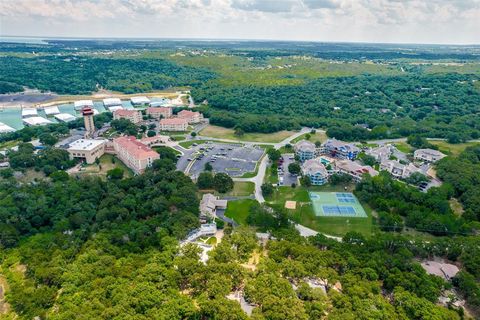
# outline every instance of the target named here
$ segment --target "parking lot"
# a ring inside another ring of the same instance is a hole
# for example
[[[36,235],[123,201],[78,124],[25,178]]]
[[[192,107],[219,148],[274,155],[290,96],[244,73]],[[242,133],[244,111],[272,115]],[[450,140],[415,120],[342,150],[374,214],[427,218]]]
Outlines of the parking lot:
[[[240,177],[246,173],[255,171],[256,165],[264,153],[264,149],[259,147],[245,146],[241,144],[228,144],[212,142],[208,142],[198,145],[194,145],[178,160],[177,167],[180,170],[184,170],[189,167],[189,175],[196,178],[204,169],[206,163],[210,163],[214,172],[223,172],[233,177]]]
[[[278,176],[279,185],[291,186],[293,182],[294,183],[297,183],[297,175],[293,175],[288,172],[288,165],[293,162],[295,162],[294,158],[294,154],[282,154],[283,164],[279,165]]]

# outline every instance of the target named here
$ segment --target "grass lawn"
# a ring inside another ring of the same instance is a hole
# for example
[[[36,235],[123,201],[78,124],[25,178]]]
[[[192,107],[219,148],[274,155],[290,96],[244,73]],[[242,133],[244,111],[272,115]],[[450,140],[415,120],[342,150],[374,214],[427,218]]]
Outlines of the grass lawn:
[[[185,148],[190,148],[194,143],[201,144],[206,142],[208,140],[189,140],[191,141],[187,141],[179,142],[179,145]]]
[[[409,153],[413,152],[413,148],[407,143],[405,142],[398,142],[394,143],[394,146],[400,151],[408,154]]]
[[[286,131],[286,130],[268,134],[262,133],[246,133],[240,137],[236,136],[233,129],[210,125],[201,130],[199,134],[203,136],[221,139],[225,139],[242,141],[265,142],[271,143],[272,142],[279,142],[295,133],[294,131]]]
[[[244,200],[229,201],[227,207],[225,214],[225,216],[226,216],[232,219],[238,223],[242,225],[246,225],[246,221],[249,211],[250,207],[256,203],[256,200],[250,199],[242,199]]]
[[[467,147],[472,146],[479,144],[480,143],[471,142],[456,144],[451,144],[445,141],[441,140],[428,140],[428,142],[434,145],[438,146],[439,150],[440,151],[446,154],[450,154],[456,156],[466,149]]]
[[[0,150],[13,148],[14,147],[20,143],[22,142],[19,140],[11,140],[13,141],[8,141],[0,143]]]
[[[221,195],[226,196],[248,196],[253,194],[255,189],[255,186],[253,182],[246,182],[243,181],[239,182],[234,182],[234,186],[233,190],[227,193]]]
[[[152,148],[153,149],[159,153],[161,153],[158,151],[164,149],[168,149],[172,151],[174,151],[172,152],[176,155],[181,155],[181,152],[173,148],[165,146],[157,146]]]
[[[315,133],[315,134],[307,133],[302,135],[291,141],[291,144],[295,144],[297,142],[301,140],[306,139],[305,136],[308,134],[311,136],[309,140],[308,141],[315,143],[316,141],[325,142],[328,138],[325,132],[317,130]]]
[[[123,162],[114,156],[109,154],[104,154],[100,159],[100,165],[94,164],[90,164],[83,167],[81,172],[76,174],[83,175],[97,175],[106,178],[107,171],[118,167],[119,168],[123,169],[124,173],[124,177],[132,177],[133,173],[131,169],[126,166]]]
[[[296,210],[288,210],[292,219],[303,225],[323,233],[336,236],[341,236],[350,231],[357,231],[367,236],[371,235],[374,227],[373,224],[372,211],[367,205],[363,204],[362,205],[366,212],[368,217],[364,218],[338,217],[317,217],[314,212],[310,199],[308,195],[308,191],[339,192],[344,192],[347,186],[347,191],[351,192],[354,188],[353,184],[335,186],[328,184],[323,186],[313,186],[308,188],[302,187],[293,188],[286,186],[278,187],[272,196],[266,198],[269,205],[275,208],[284,208],[285,201],[290,200],[298,201]]]
[[[266,171],[265,180],[266,183],[275,184],[279,183],[278,182],[278,174],[276,173],[272,174],[271,171],[271,166],[268,166]]]

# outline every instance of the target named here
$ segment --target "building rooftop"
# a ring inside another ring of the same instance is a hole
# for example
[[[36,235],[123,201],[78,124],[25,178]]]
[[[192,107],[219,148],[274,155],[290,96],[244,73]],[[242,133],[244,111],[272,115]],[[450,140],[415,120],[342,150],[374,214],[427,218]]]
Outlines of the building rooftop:
[[[114,143],[118,144],[122,148],[139,160],[150,158],[159,158],[159,154],[132,136],[124,136],[114,139]]]
[[[103,104],[108,107],[111,106],[121,106],[122,104],[121,100],[118,98],[105,98],[107,99],[103,99]]]
[[[53,122],[45,118],[37,116],[33,116],[33,117],[24,118],[23,121],[26,125],[34,126],[51,124]]]
[[[14,132],[15,130],[15,129],[1,122],[0,123],[0,133]]]
[[[187,120],[180,118],[171,118],[167,119],[161,119],[160,122],[161,126],[162,124],[169,125],[183,125],[188,124]]]
[[[151,101],[150,104],[151,107],[164,106],[165,106],[165,105],[170,103],[170,99],[162,98],[161,100],[157,101]]]
[[[431,149],[418,149],[414,151],[414,156],[419,156],[417,155],[422,154],[435,157],[443,157],[446,155],[441,152],[437,150]]]
[[[137,110],[133,110],[121,109],[117,109],[113,111],[114,114],[120,116],[132,116],[139,113],[141,111]]]
[[[316,147],[315,144],[309,141],[305,140],[300,140],[300,141],[296,143],[294,147],[296,151],[301,151],[305,152],[306,151],[315,152]]]
[[[340,149],[347,152],[349,151],[352,152],[360,152],[360,149],[354,145],[343,141],[332,138],[333,139],[328,139],[324,144],[325,147],[336,149]]]
[[[133,104],[146,104],[150,103],[150,99],[148,97],[144,96],[134,96],[136,97],[131,97],[130,100]]]
[[[50,107],[46,107],[45,106],[44,111],[47,116],[57,114],[61,113],[60,112],[57,106],[48,106]]]
[[[113,112],[119,110],[123,109],[123,106],[115,105],[117,106],[112,106],[108,107],[109,111]]]
[[[147,112],[167,112],[171,110],[171,108],[167,107],[148,107],[147,110]]]
[[[307,175],[315,175],[319,173],[323,176],[328,176],[327,170],[326,170],[325,166],[321,163],[320,159],[316,158],[317,159],[313,159],[307,160],[303,163],[302,168],[303,173]]]
[[[74,107],[77,108],[83,107],[86,106],[93,107],[94,105],[92,100],[79,100],[74,102]]]
[[[368,173],[372,176],[374,176],[378,175],[378,171],[377,171],[370,166],[363,166],[359,164],[356,162],[349,160],[340,160],[336,162],[336,167],[343,170],[350,172],[363,173]]]
[[[201,114],[198,112],[196,112],[188,110],[183,110],[178,113],[178,117],[183,118],[188,118],[196,116],[198,116]]]
[[[70,114],[66,113],[60,113],[53,116],[58,120],[64,122],[70,122],[76,120],[76,117]]]
[[[38,112],[36,108],[23,108],[22,111],[22,117],[26,117],[37,116],[38,114]]]
[[[68,149],[71,150],[78,150],[89,151],[107,142],[107,140],[101,139],[97,140],[93,139],[80,139],[75,141],[70,144]]]

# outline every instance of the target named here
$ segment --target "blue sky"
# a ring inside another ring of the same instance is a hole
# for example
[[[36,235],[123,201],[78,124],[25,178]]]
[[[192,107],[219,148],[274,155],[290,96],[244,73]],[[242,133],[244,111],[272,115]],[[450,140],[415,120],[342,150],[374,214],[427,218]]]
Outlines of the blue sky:
[[[0,35],[83,37],[225,38],[234,39],[265,39],[331,41],[476,44],[480,44],[480,0],[292,0],[0,0]]]

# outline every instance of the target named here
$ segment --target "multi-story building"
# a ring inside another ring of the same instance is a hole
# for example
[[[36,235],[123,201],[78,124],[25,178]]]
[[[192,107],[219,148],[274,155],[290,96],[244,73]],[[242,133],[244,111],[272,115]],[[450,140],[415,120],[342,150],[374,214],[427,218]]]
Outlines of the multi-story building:
[[[371,148],[365,152],[366,154],[371,156],[375,158],[376,161],[380,163],[384,161],[389,159],[392,154],[393,154],[395,147],[389,144],[388,144],[374,148]]]
[[[188,128],[188,121],[184,119],[178,118],[170,118],[168,119],[161,119],[159,123],[160,128],[158,128],[162,131],[186,131]]]
[[[115,152],[117,156],[120,160],[137,174],[144,172],[146,168],[151,166],[154,160],[156,160],[160,158],[159,154],[132,136],[123,136],[113,140],[113,145]]]
[[[141,122],[142,120],[142,115],[140,111],[139,110],[135,110],[119,109],[120,110],[115,110],[113,113],[113,119],[115,120],[122,119],[126,119],[131,121],[132,123],[137,124]]]
[[[385,160],[381,162],[380,166],[380,170],[384,170],[388,172],[394,177],[398,179],[405,178],[409,177],[412,174],[416,172],[421,172],[421,170],[417,167],[411,163],[407,164],[408,165],[403,164],[396,160]]]
[[[69,153],[71,158],[79,158],[84,159],[87,164],[94,163],[96,159],[101,157],[105,152],[105,147],[107,143],[107,140],[101,139],[102,140],[86,139],[80,139],[75,141],[70,144],[67,150]]]
[[[149,147],[150,147],[157,145],[164,145],[168,143],[169,140],[170,142],[170,138],[169,136],[161,135],[156,135],[152,137],[146,137],[141,139],[140,142],[141,142]]]
[[[89,138],[93,137],[95,131],[94,118],[93,120],[94,114],[94,109],[90,107],[85,107],[82,109],[82,113],[84,120],[85,130],[86,128],[85,138]]]
[[[340,173],[347,174],[353,177],[356,182],[361,181],[364,174],[369,174],[372,176],[378,175],[378,171],[377,171],[370,166],[363,166],[351,160],[346,159],[344,160],[339,160],[335,162],[335,170]]]
[[[417,160],[428,162],[435,162],[445,157],[446,155],[441,152],[437,150],[431,149],[419,149],[414,151],[414,159]]]
[[[343,159],[355,160],[355,159],[360,151],[360,149],[354,145],[349,143],[334,139],[328,139],[323,145],[325,152],[330,154],[331,156],[336,158]]]
[[[150,107],[146,109],[146,114],[156,119],[165,118],[163,119],[170,118],[172,115],[172,108],[168,107]]]
[[[322,185],[328,182],[328,173],[325,167],[322,163],[320,159],[316,158],[314,159],[310,159],[305,161],[302,166],[302,174],[309,177],[312,185]]]
[[[188,110],[183,110],[179,112],[177,116],[179,118],[187,120],[189,124],[193,124],[201,122],[203,119],[203,115],[199,112],[195,112]]]
[[[294,145],[294,150],[300,161],[303,162],[307,160],[314,159],[316,156],[316,148],[315,144],[306,140],[301,140]]]

